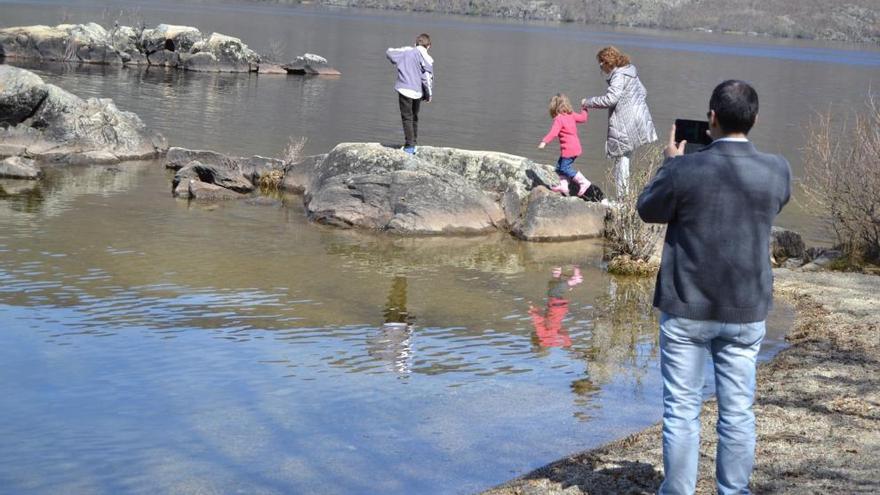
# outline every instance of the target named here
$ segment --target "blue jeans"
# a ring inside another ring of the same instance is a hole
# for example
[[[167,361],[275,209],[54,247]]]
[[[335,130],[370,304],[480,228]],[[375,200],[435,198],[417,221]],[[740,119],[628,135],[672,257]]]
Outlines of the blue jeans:
[[[660,320],[661,371],[663,379],[663,454],[665,478],[659,490],[660,494],[694,494],[698,471],[700,432],[700,412],[703,399],[704,369],[707,353],[711,353],[713,365],[719,416],[717,423],[718,443],[716,459],[717,490],[721,495],[750,493],[748,485],[754,462],[755,441],[755,417],[752,409],[755,392],[756,358],[765,332],[765,321],[744,324],[686,319],[663,313]]]
[[[571,179],[578,173],[572,166],[577,157],[562,157],[560,156],[557,162],[556,169],[556,173],[561,176],[565,176],[566,178]]]

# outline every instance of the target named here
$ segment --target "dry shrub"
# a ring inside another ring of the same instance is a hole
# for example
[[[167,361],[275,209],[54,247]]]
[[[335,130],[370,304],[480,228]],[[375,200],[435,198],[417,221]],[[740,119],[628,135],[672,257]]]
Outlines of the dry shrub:
[[[301,159],[303,150],[308,139],[304,137],[294,138],[296,137],[290,137],[288,143],[285,148],[282,158],[286,166],[292,165]]]
[[[851,264],[860,264],[865,261],[880,262],[880,106],[873,96],[869,96],[864,110],[846,118],[837,125],[832,121],[831,110],[818,114],[809,125],[807,144],[804,151],[804,177],[802,185],[808,202],[819,209],[830,230],[834,233],[840,248]]]
[[[638,259],[634,259],[627,255],[620,255],[610,260],[608,264],[608,269],[609,273],[619,275],[648,276],[656,274],[660,266],[653,260],[649,261]]]
[[[280,189],[284,176],[284,170],[272,170],[267,173],[261,175],[259,181],[259,187],[265,191],[274,191]]]
[[[642,221],[637,210],[638,196],[647,184],[652,179],[663,160],[662,148],[657,145],[642,146],[634,155],[631,166],[632,172],[627,192],[619,197],[615,208],[610,209],[605,225],[605,235],[607,240],[605,257],[609,260],[609,272],[630,275],[644,275],[656,272],[656,263],[652,263],[660,239],[664,232],[664,225],[648,224]],[[615,183],[609,170],[607,183]],[[615,263],[616,258],[622,259]]]
[[[301,159],[303,150],[307,140],[305,137],[290,137],[281,158],[284,164],[283,169],[273,170],[261,175],[259,179],[259,187],[265,192],[277,191],[280,190],[284,177],[285,171],[288,167]]]
[[[282,40],[274,38],[268,41],[266,51],[261,55],[264,61],[272,63],[281,64],[286,52],[286,45]]]

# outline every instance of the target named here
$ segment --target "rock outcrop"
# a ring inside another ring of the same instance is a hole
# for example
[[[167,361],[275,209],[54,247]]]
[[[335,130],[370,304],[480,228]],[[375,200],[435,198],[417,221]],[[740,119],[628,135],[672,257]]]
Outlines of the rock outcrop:
[[[307,214],[315,222],[346,228],[360,228],[400,234],[469,234],[503,231],[527,240],[563,240],[603,236],[606,206],[575,197],[561,197],[545,187],[554,177],[553,168],[522,157],[494,152],[420,146],[417,157],[377,143],[342,143],[326,154],[305,157],[293,163],[257,156],[247,158],[227,156],[215,152],[172,148],[166,154],[166,167],[177,170],[172,186],[173,195],[185,198],[221,199],[244,198],[265,179],[284,172],[279,184],[284,190],[302,194]]]
[[[774,226],[771,230],[770,247],[771,256],[774,266],[779,266],[787,260],[792,259],[800,260],[804,258],[805,254],[805,244],[800,235],[796,232],[779,227]]]
[[[338,71],[328,66],[326,59],[309,53],[299,57],[284,68],[275,64],[264,64],[260,55],[237,38],[218,33],[203,34],[196,27],[161,24],[151,29],[140,29],[127,26],[116,26],[109,30],[96,23],[82,24],[62,24],[55,27],[40,25],[0,29],[0,59],[5,58],[124,65],[149,65],[205,72],[251,72],[274,73],[325,74],[339,75]]]
[[[312,75],[324,75],[337,76],[341,74],[339,71],[329,66],[328,61],[323,57],[313,54],[308,53],[297,57],[292,61],[282,66],[288,73]]]
[[[164,137],[146,127],[136,114],[118,109],[112,100],[92,98],[84,100],[54,85],[44,83],[40,77],[28,71],[6,65],[0,65],[0,141],[4,154],[25,155],[40,161],[52,161],[66,163],[112,163],[124,160],[142,159],[158,156],[168,148]]]
[[[214,188],[205,188],[197,184],[198,192],[205,192],[200,199],[210,199],[215,196],[219,199],[228,199],[240,197],[256,189],[263,178],[272,173],[283,171],[285,166],[283,160],[258,156],[244,157],[236,157],[205,150],[191,150],[174,147],[169,149],[165,159],[165,167],[177,171],[172,184],[172,191],[175,196],[186,198],[198,196],[189,185],[191,180],[219,187],[234,192],[236,195],[229,195],[219,198],[220,194]]]

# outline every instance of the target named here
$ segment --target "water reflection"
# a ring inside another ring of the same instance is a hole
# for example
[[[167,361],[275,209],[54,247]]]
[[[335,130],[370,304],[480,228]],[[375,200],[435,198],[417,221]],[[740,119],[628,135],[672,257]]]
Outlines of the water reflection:
[[[392,281],[387,300],[383,313],[384,322],[375,333],[369,336],[367,340],[367,348],[369,355],[387,364],[390,370],[404,377],[409,376],[412,370],[413,355],[411,342],[413,331],[412,325],[415,319],[413,315],[407,310],[407,278],[403,276],[395,276]]]
[[[136,187],[139,175],[149,166],[160,167],[159,161],[135,161],[109,166],[77,166],[61,169],[48,167],[44,168],[45,176],[37,181],[11,180],[0,180],[0,216],[21,221],[30,222],[33,214],[39,214],[45,217],[55,217],[68,210],[77,197],[92,194],[106,196],[126,192]]]
[[[552,271],[552,277],[548,284],[546,305],[543,312],[536,306],[530,305],[529,312],[534,327],[533,342],[542,347],[571,347],[571,339],[567,331],[563,326],[563,322],[569,310],[569,299],[566,294],[575,287],[583,282],[583,278],[580,268],[572,265],[571,272],[563,276],[563,267],[554,267]]]
[[[591,376],[600,383],[624,376],[629,377],[637,384],[652,365],[656,363],[659,350],[658,324],[653,307],[653,279],[648,278],[610,277],[607,288],[607,294],[597,298],[594,325],[592,331],[592,345],[586,354],[590,362]]]

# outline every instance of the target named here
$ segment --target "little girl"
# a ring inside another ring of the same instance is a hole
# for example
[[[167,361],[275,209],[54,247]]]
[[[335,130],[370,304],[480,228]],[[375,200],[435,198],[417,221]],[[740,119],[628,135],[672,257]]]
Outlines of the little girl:
[[[565,195],[569,195],[569,181],[572,180],[579,186],[577,196],[583,196],[590,186],[590,181],[585,178],[583,174],[573,168],[572,164],[582,151],[576,127],[577,123],[586,123],[588,119],[586,108],[579,113],[573,113],[572,105],[566,95],[559,93],[551,98],[549,106],[549,112],[553,122],[551,129],[538,146],[542,150],[549,142],[558,137],[560,144],[560,156],[557,163],[556,170],[560,183],[550,189]]]

